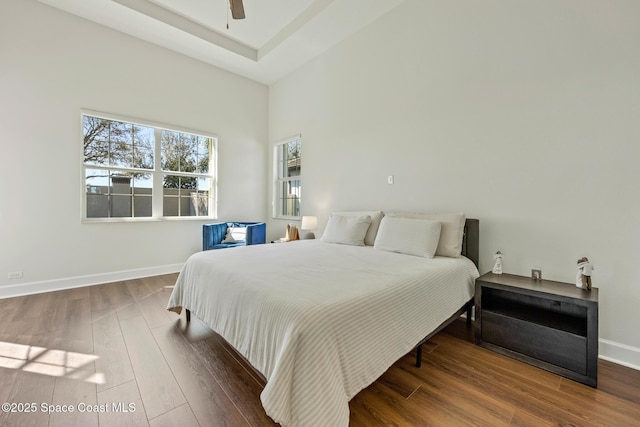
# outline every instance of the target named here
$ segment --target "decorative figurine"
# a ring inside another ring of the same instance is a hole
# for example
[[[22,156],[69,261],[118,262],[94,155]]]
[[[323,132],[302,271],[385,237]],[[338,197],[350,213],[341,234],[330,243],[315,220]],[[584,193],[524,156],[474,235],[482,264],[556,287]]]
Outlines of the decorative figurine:
[[[576,278],[576,286],[585,290],[591,290],[592,286],[591,275],[592,275],[593,265],[589,261],[587,257],[582,258],[578,259],[577,264],[578,268]]]
[[[287,241],[299,240],[299,234],[297,226],[294,224],[287,224],[286,228],[285,241],[289,242]]]
[[[493,268],[492,273],[497,274],[502,274],[502,260],[503,256],[501,252],[497,251],[494,255],[495,263]]]

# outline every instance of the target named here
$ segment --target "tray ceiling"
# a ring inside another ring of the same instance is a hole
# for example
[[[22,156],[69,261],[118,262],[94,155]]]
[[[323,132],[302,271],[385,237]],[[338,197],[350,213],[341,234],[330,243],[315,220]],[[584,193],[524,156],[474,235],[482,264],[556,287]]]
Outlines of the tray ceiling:
[[[38,0],[43,3],[147,41],[266,84],[271,84],[327,49],[375,20],[405,0],[244,0],[245,20],[233,20],[229,14],[227,19],[228,0]]]

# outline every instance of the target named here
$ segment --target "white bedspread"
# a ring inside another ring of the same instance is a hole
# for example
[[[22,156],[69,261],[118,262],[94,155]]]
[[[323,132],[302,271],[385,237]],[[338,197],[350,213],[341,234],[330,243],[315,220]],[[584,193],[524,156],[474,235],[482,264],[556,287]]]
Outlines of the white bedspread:
[[[167,308],[185,307],[229,342],[268,380],[260,398],[266,413],[284,426],[349,426],[349,400],[383,374],[394,362],[414,348],[418,342],[458,310],[473,296],[475,278],[479,276],[476,267],[466,258],[436,258],[432,260],[360,247],[333,244],[312,240],[200,252],[189,258],[181,271]]]

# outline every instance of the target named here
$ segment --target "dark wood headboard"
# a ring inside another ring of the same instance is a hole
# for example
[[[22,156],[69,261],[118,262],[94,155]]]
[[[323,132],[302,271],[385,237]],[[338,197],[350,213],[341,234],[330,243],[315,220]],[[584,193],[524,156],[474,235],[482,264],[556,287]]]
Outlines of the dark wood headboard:
[[[471,219],[467,218],[464,229],[462,249],[462,255],[473,261],[475,265],[479,268],[479,219]]]

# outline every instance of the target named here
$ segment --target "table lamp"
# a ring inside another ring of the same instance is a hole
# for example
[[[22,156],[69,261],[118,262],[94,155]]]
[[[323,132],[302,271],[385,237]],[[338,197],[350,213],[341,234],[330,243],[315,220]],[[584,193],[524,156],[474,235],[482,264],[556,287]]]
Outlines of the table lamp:
[[[315,235],[314,234],[311,230],[315,230],[317,227],[317,217],[315,216],[304,216],[302,217],[301,226],[301,230],[310,230],[304,235],[303,239],[315,239]]]

